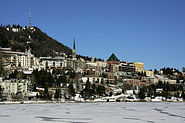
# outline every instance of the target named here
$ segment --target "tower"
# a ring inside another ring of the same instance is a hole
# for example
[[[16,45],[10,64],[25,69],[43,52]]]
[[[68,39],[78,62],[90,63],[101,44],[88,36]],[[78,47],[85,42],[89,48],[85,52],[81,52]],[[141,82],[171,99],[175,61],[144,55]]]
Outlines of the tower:
[[[31,9],[29,9],[29,27],[32,27],[31,20]]]
[[[76,54],[75,41],[75,37],[74,40],[73,45],[72,58],[76,58]]]

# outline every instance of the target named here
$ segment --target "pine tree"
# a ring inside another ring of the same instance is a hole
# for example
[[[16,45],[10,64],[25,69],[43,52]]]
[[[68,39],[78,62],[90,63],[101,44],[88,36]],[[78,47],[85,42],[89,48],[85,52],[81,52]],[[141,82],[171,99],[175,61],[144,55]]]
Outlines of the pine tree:
[[[2,97],[3,90],[0,85],[0,100]]]
[[[88,98],[91,96],[92,96],[92,94],[90,86],[89,78],[88,78],[86,83],[84,91],[85,91],[85,97]]]
[[[145,87],[141,87],[143,88],[140,88],[140,90],[138,94],[138,95],[140,99],[144,99],[145,97],[146,92],[146,88]]]
[[[44,97],[46,100],[50,100],[51,99],[51,95],[49,95],[48,87],[47,84],[44,88]]]
[[[73,85],[73,83],[71,82],[68,87],[68,92],[70,97],[73,96],[75,96],[75,91]]]
[[[98,84],[97,93],[99,96],[103,96],[105,93],[105,87],[100,85],[99,86]]]
[[[54,98],[57,99],[57,102],[58,102],[58,99],[62,98],[61,97],[61,89],[60,88],[56,88]]]
[[[182,90],[181,99],[182,97],[185,101],[185,92],[183,91]]]
[[[94,83],[92,86],[92,94],[95,95],[96,95],[96,85]]]

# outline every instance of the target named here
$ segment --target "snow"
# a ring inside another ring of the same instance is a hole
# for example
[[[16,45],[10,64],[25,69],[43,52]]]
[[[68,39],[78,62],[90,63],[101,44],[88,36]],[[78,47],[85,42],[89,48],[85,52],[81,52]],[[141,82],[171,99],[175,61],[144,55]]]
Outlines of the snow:
[[[4,105],[0,105],[0,123],[9,123],[13,122],[24,123],[51,123],[55,122],[66,123],[102,123],[102,122],[106,123],[110,123],[117,122],[115,123],[132,122],[141,123],[146,122],[169,123],[181,123],[185,121],[185,102],[178,103],[170,102],[156,102],[158,103],[150,102],[144,102],[146,103],[138,102],[127,102],[122,103],[118,103],[58,103],[52,104],[54,103],[46,104],[20,104]]]
[[[37,97],[35,96],[39,95],[41,94],[39,92],[32,92],[28,93],[28,96]]]
[[[88,77],[87,79],[87,77],[82,77],[82,79],[83,83],[87,82]]]
[[[159,102],[165,100],[165,97],[158,96],[153,99],[150,100],[154,102]]]
[[[36,87],[36,90],[44,91],[44,88],[42,88]]]
[[[23,71],[24,74],[31,75],[33,71],[27,70]]]
[[[80,102],[84,102],[85,101],[84,98],[81,97],[80,94],[76,94],[76,97],[75,95],[74,100]]]

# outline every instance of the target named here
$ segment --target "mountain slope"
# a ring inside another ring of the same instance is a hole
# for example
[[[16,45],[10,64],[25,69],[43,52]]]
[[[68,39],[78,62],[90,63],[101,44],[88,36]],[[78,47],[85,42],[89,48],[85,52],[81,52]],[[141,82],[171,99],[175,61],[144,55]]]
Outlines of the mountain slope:
[[[8,25],[6,26],[2,26],[1,24],[0,29],[0,47],[11,47],[13,51],[21,51],[23,52],[30,47],[32,49],[32,53],[37,57],[44,56],[48,56],[52,54],[54,52],[60,52],[68,54],[71,54],[72,50],[69,47],[65,46],[57,41],[48,36],[46,33],[42,32],[39,28],[35,27],[32,29],[26,27],[22,27],[18,25],[13,25],[12,27]]]

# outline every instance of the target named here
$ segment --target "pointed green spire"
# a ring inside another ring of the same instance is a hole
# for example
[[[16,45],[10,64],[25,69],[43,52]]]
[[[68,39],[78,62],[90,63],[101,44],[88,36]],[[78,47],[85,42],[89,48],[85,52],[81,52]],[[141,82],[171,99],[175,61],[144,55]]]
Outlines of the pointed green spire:
[[[107,61],[114,61],[114,60],[118,61],[118,58],[116,57],[114,53],[112,53],[112,54]]]

